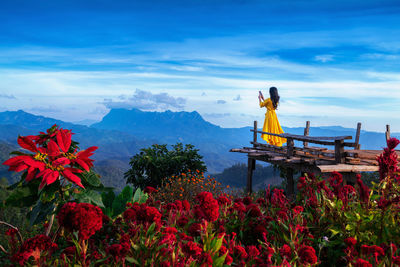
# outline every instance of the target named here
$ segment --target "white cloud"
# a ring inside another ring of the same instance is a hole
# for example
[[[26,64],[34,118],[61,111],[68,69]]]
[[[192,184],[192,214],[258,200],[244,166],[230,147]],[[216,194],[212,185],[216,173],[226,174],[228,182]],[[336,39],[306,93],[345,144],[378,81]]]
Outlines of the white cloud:
[[[145,110],[166,109],[170,108],[179,109],[183,109],[187,99],[180,97],[174,97],[164,92],[156,94],[151,93],[151,92],[138,89],[137,88],[135,92],[131,97],[127,97],[124,101],[114,101],[108,98],[103,100],[102,104],[110,109],[115,108],[126,108],[124,109],[136,108]]]
[[[334,60],[334,56],[332,55],[318,55],[314,57],[314,60],[317,61],[324,63],[333,61]]]

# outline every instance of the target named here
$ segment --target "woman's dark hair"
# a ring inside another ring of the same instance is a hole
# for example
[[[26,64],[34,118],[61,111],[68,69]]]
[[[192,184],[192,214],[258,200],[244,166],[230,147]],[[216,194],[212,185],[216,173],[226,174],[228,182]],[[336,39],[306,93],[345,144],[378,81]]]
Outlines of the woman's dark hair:
[[[278,105],[280,97],[278,93],[278,91],[276,87],[271,87],[269,91],[271,100],[273,104],[274,109],[276,109]]]

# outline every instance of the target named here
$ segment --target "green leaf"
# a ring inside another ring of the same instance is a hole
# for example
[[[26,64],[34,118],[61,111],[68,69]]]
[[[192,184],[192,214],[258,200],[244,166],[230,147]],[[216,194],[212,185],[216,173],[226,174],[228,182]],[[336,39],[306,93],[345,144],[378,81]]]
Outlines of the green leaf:
[[[135,264],[139,266],[140,264],[137,260],[131,257],[125,257],[125,260],[129,262],[130,263],[131,263]]]
[[[148,229],[146,235],[147,236],[149,236],[154,231],[156,224],[157,223],[152,223]]]
[[[55,193],[60,189],[60,182],[61,181],[57,180],[55,182],[50,185],[44,187],[40,195],[40,200],[43,202],[48,202],[52,201],[55,197]]]
[[[224,266],[223,265],[225,261],[225,259],[229,251],[228,250],[225,254],[219,257],[214,260],[213,261],[213,266],[218,267]]]
[[[136,188],[138,189],[136,190],[134,195],[133,198],[132,202],[134,203],[137,202],[138,204],[142,204],[146,202],[148,198],[148,194],[143,192],[140,188]]]
[[[108,210],[112,211],[112,205],[115,198],[115,193],[112,191],[108,191],[106,192],[102,192],[101,195],[102,201],[104,205],[106,210]],[[113,214],[108,214],[106,215],[110,216]]]
[[[37,201],[39,197],[37,193],[37,188],[36,190],[33,188],[28,186],[24,186],[22,187],[18,187],[12,191],[11,195],[6,199],[6,204],[7,206],[20,207],[31,207],[33,203]]]
[[[101,185],[101,182],[98,175],[95,172],[91,171],[89,172],[85,172],[81,174],[81,176],[83,179],[83,181],[95,187],[97,187]]]
[[[126,203],[130,201],[132,199],[133,195],[133,188],[129,186],[125,186],[121,193],[116,197],[115,198],[112,205],[113,215],[112,217],[114,217],[122,213],[126,208]]]
[[[36,224],[38,224],[45,221],[48,215],[52,214],[55,210],[55,203],[54,205],[55,200],[51,201],[53,202],[48,202],[44,203],[39,200],[32,210],[29,214],[28,214],[31,227],[32,226]]]
[[[77,202],[84,203],[88,203],[104,208],[104,205],[102,201],[101,195],[97,192],[93,190],[86,190],[82,191],[78,194],[74,194],[74,197]]]

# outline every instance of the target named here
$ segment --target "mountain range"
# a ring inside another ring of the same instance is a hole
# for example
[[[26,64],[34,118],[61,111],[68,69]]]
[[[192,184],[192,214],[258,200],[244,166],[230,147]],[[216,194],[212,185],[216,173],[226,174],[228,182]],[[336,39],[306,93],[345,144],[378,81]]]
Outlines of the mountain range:
[[[9,147],[15,148],[18,135],[31,135],[45,130],[55,124],[67,129],[71,129],[74,134],[73,139],[79,142],[81,150],[94,145],[99,147],[94,156],[96,169],[102,176],[104,183],[110,186],[119,187],[124,184],[123,174],[129,167],[129,159],[143,148],[155,143],[164,144],[189,143],[195,145],[206,164],[209,173],[219,173],[237,163],[245,162],[247,156],[236,153],[229,153],[230,148],[238,148],[249,145],[253,134],[249,131],[253,127],[231,128],[223,128],[204,120],[198,112],[174,112],[170,111],[160,112],[147,112],[136,109],[113,109],[99,122],[88,126],[76,124],[41,116],[34,115],[21,110],[0,112],[0,151],[10,151]],[[384,133],[361,131],[360,139],[361,149],[380,149],[385,146],[385,140]],[[310,127],[310,136],[318,136],[355,135],[355,129],[345,128],[338,126],[331,126],[327,127]],[[303,134],[305,128],[299,127],[292,128],[283,127],[285,132],[296,134]],[[4,175],[4,166],[0,166],[0,175]],[[392,133],[393,136],[400,137],[400,133]],[[1,161],[6,156],[0,156]]]

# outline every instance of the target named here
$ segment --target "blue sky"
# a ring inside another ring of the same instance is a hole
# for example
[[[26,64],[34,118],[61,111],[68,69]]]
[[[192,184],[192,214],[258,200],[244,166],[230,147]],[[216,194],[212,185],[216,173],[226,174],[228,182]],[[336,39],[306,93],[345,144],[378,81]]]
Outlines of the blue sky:
[[[2,0],[0,4],[0,111],[22,109],[28,112],[69,121],[99,120],[112,108],[137,108],[148,110],[198,111],[206,120],[225,127],[238,127],[251,125],[253,120],[263,121],[264,110],[259,109],[257,96],[260,89],[266,94],[269,86],[277,86],[281,97],[278,115],[283,126],[302,126],[310,119],[312,125],[339,125],[354,128],[359,120],[365,130],[384,131],[386,124],[391,124],[392,131],[400,131],[400,1],[238,1],[212,0],[160,1],[52,1]]]

